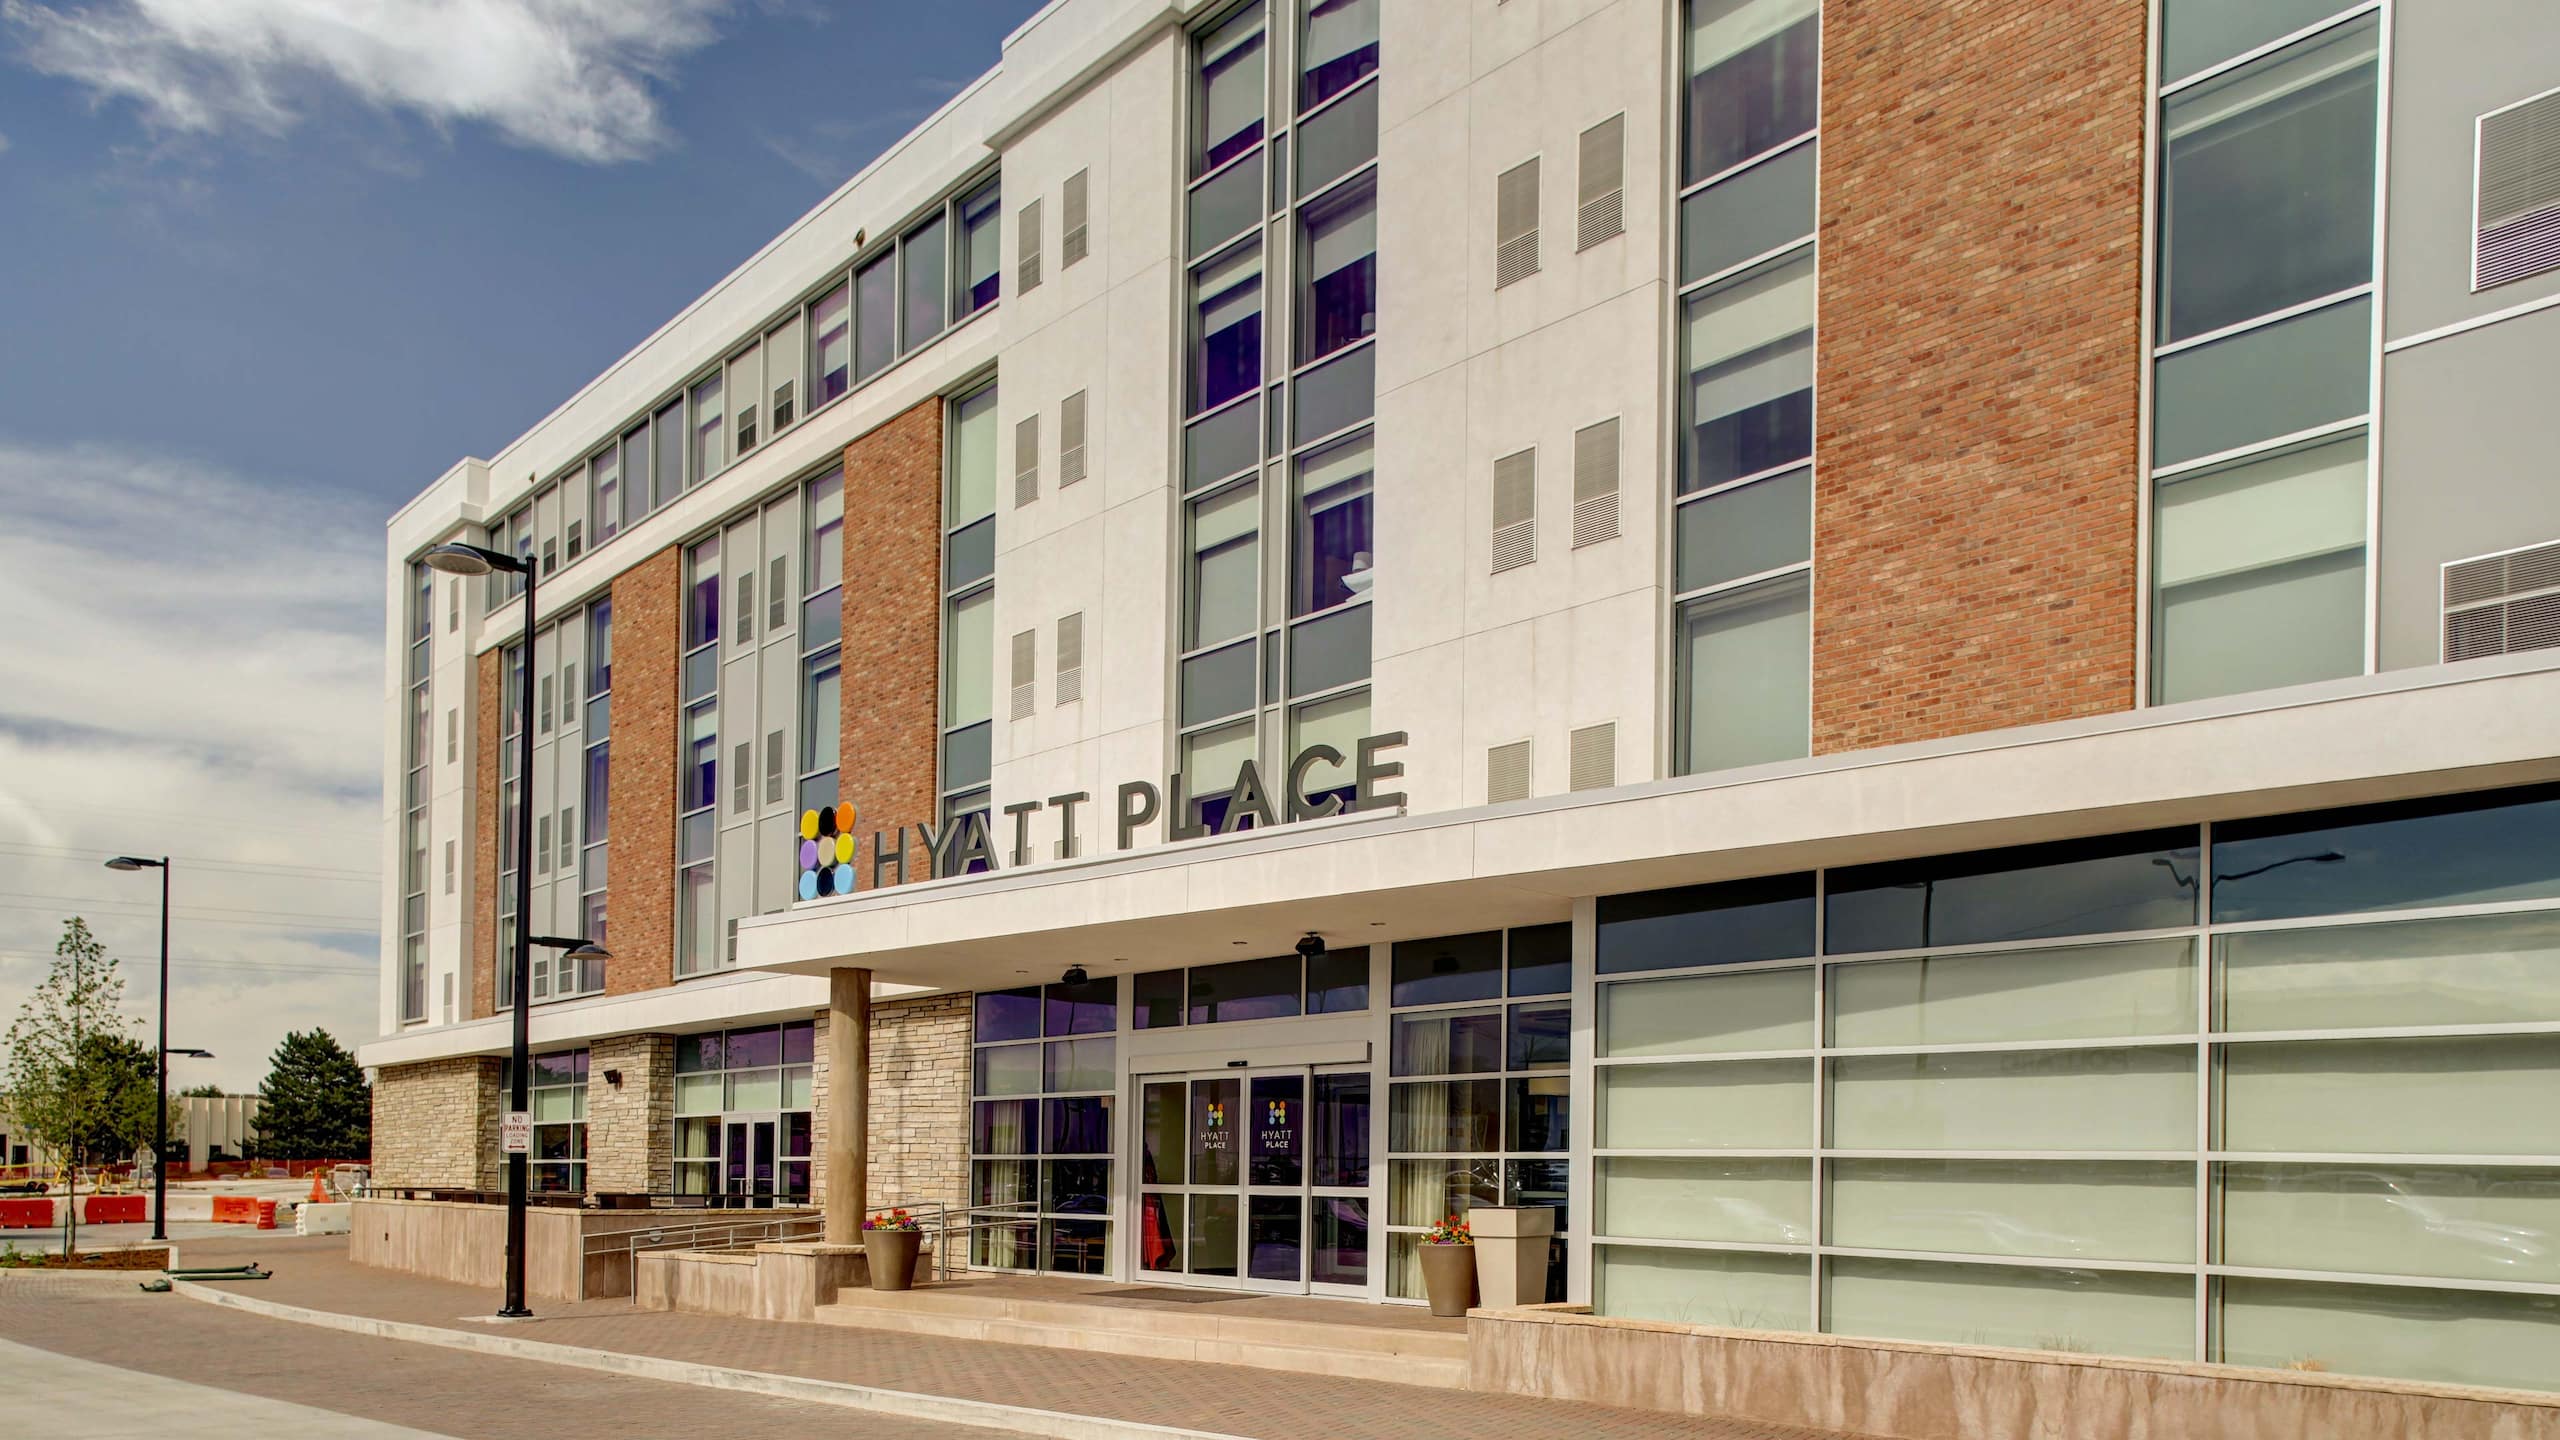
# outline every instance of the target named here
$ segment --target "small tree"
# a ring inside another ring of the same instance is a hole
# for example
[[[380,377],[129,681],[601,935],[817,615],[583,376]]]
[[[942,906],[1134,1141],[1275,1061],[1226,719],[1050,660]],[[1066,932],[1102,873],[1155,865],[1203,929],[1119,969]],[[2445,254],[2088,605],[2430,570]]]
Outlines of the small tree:
[[[5,1077],[11,1111],[29,1138],[67,1168],[70,1179],[62,1251],[67,1257],[76,1247],[78,1171],[113,1154],[92,1148],[110,1110],[111,1065],[82,1062],[102,1056],[94,1042],[104,1039],[128,1040],[131,1021],[120,1013],[124,984],[116,965],[79,916],[66,921],[48,977],[26,998],[9,1030]]]
[[[257,1128],[259,1155],[281,1160],[369,1158],[371,1091],[355,1058],[322,1028],[307,1032],[289,1032],[271,1058],[270,1070],[261,1087]]]
[[[202,1083],[184,1088],[180,1091],[177,1098],[223,1098],[225,1093],[218,1084]]]
[[[157,1076],[154,1052],[128,1036],[109,1032],[83,1035],[78,1060],[83,1091],[97,1099],[81,1122],[81,1148],[106,1163],[122,1162],[149,1145],[154,1133],[157,1102]]]

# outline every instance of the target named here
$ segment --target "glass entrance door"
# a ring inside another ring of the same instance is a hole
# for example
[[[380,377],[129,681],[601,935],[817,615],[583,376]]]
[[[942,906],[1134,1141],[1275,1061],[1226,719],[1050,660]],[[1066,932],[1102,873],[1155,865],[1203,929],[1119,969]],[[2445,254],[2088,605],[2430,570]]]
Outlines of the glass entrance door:
[[[1366,1073],[1316,1075],[1297,1066],[1149,1079],[1140,1084],[1140,1213],[1135,1260],[1140,1275],[1224,1288],[1300,1293],[1315,1287],[1360,1287],[1366,1283]],[[1347,1133],[1357,1134],[1358,1155],[1347,1163],[1342,1151]]]
[[[727,1206],[765,1208],[776,1203],[776,1120],[771,1117],[729,1117],[725,1124],[722,1178],[722,1192]]]

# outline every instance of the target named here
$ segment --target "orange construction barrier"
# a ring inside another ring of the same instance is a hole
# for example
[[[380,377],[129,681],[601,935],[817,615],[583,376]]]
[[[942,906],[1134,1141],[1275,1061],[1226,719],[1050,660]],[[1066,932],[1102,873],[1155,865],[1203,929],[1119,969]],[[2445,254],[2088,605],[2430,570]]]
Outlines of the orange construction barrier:
[[[263,1230],[272,1230],[276,1228],[277,1201],[271,1199],[261,1199],[257,1201],[256,1228]]]
[[[148,1220],[147,1196],[134,1195],[93,1196],[83,1197],[82,1216],[84,1222],[94,1224],[121,1223],[141,1223]]]
[[[260,1201],[254,1196],[217,1196],[212,1197],[212,1219],[218,1223],[257,1224]]]
[[[37,1228],[51,1228],[56,1222],[56,1203],[50,1198],[27,1199],[0,1199],[0,1229]]]

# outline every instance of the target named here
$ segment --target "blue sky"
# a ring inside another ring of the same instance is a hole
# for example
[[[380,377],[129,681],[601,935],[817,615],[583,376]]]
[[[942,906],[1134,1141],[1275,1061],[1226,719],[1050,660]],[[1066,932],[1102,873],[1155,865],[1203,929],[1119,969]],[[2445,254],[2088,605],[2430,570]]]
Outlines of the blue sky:
[[[128,967],[135,1016],[148,1017],[156,898],[148,879],[98,869],[109,851],[179,854],[178,931],[172,1042],[217,1049],[174,1079],[252,1087],[284,1030],[322,1024],[352,1042],[373,1030],[379,821],[382,519],[462,455],[493,453],[988,67],[1037,0],[939,0],[927,5],[776,0],[0,0],[0,613],[14,617],[0,649],[0,1025],[39,975],[65,913],[86,913]]]

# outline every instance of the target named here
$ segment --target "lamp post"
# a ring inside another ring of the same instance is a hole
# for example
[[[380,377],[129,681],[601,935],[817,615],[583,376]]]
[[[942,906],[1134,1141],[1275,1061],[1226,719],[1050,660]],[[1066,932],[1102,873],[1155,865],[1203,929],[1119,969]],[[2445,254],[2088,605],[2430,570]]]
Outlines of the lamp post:
[[[167,1240],[165,1224],[167,1123],[169,928],[169,861],[166,856],[156,860],[130,856],[119,856],[105,862],[107,868],[124,873],[156,868],[160,871],[161,884],[160,951],[155,1059],[157,1102],[153,1156],[154,1162],[153,1241]]]
[[[529,1110],[529,1069],[530,956],[533,945],[569,950],[575,958],[605,957],[606,952],[585,940],[530,936],[533,814],[528,803],[518,804],[515,849],[518,861],[515,915],[517,933],[513,949],[510,1113]],[[537,599],[537,568],[531,560],[456,541],[435,546],[423,553],[422,563],[444,574],[475,578],[499,571],[524,577],[523,643],[528,647],[525,683],[519,687],[519,784],[531,786],[535,722],[530,650]],[[507,1156],[507,1226],[504,1299],[499,1317],[524,1318],[532,1314],[525,1302],[527,1154],[519,1150]]]

